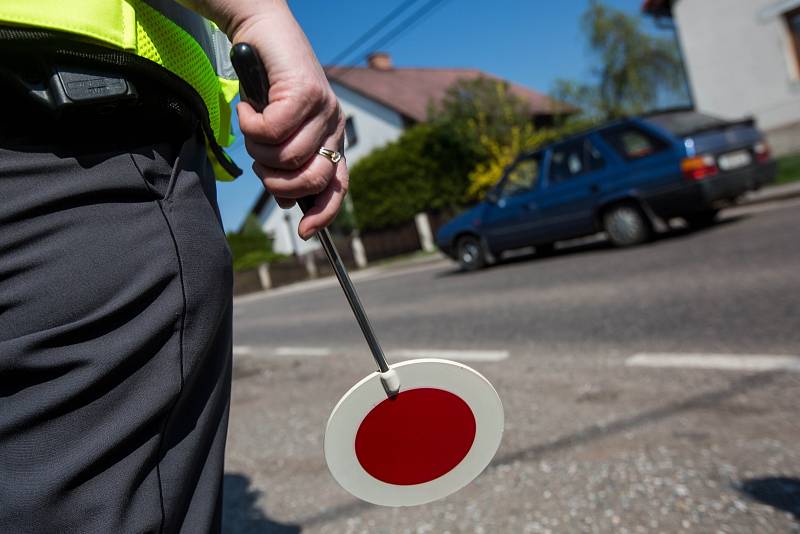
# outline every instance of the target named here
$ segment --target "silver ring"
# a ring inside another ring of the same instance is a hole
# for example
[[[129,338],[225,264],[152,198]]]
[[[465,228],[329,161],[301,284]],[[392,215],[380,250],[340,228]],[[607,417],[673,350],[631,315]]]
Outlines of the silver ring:
[[[317,153],[322,156],[330,160],[334,164],[336,164],[343,159],[343,155],[340,152],[323,147],[320,147]]]

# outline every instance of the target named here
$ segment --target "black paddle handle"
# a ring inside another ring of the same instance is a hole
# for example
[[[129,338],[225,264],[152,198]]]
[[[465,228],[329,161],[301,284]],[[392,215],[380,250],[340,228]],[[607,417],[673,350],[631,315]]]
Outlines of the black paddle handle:
[[[252,106],[258,113],[262,112],[268,103],[269,82],[266,71],[262,62],[256,51],[248,43],[238,43],[232,47],[230,54],[232,64],[239,78],[241,98]],[[314,204],[315,196],[309,196],[298,200],[298,205],[305,214]]]

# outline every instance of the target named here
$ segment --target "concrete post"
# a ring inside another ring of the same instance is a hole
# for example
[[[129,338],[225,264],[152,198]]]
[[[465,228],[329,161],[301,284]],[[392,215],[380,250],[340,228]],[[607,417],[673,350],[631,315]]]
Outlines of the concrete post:
[[[259,279],[262,289],[269,289],[272,287],[270,274],[269,271],[269,263],[263,263],[258,266],[258,275]]]
[[[429,219],[426,213],[418,213],[415,217],[415,222],[422,248],[426,252],[434,252],[436,249],[434,243],[433,233],[432,232]]]
[[[317,278],[318,274],[318,271],[313,252],[309,252],[303,256],[303,261],[308,274],[309,278]]]
[[[358,268],[365,268],[367,265],[367,258],[365,249],[362,241],[358,235],[352,236],[351,245],[353,252],[354,260]]]

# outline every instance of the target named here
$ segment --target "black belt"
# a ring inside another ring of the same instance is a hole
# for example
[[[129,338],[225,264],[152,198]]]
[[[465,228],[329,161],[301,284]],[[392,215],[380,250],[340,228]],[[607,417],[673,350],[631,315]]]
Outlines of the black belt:
[[[57,53],[64,45],[40,43],[33,47],[4,47],[0,53],[0,142],[30,145],[93,145],[105,147],[133,142],[156,142],[168,140],[183,140],[196,131],[198,124],[197,116],[183,98],[145,74],[130,71],[123,66],[115,66],[85,57],[69,57]]]
[[[161,136],[189,128],[193,132],[199,126],[218,162],[231,176],[238,176],[242,172],[216,142],[205,105],[200,95],[184,80],[153,62],[129,53],[78,40],[66,34],[47,30],[25,29],[0,26],[0,65],[17,62],[17,69],[24,69],[15,58],[20,55],[26,55],[35,61],[44,62],[48,80],[52,80],[52,67],[68,70],[67,81],[77,82],[72,91],[72,96],[66,93],[54,98],[55,103],[65,96],[70,100],[62,100],[63,109],[57,110],[58,124],[69,123],[69,127],[87,129],[87,118],[100,122],[102,127],[116,132],[139,129],[152,135],[157,132]],[[88,92],[101,93],[106,100],[100,104],[88,102],[82,98]],[[14,133],[2,130],[3,120],[0,116],[0,142]],[[115,114],[121,124],[116,129],[113,123]],[[123,77],[127,86],[123,89],[118,80]],[[59,83],[64,83],[65,77],[61,76]]]

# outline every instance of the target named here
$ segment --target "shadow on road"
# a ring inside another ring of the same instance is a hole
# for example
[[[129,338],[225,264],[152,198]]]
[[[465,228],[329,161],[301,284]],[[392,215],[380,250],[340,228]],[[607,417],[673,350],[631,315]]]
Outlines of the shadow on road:
[[[770,477],[746,480],[736,488],[749,498],[785,512],[791,513],[796,520],[800,521],[800,479],[784,477]]]
[[[225,474],[224,476],[223,501],[223,534],[300,534],[301,528],[297,525],[278,523],[266,517],[258,504],[262,492],[251,487],[250,478],[240,474]]]
[[[533,260],[545,261],[577,254],[611,250],[615,248],[611,243],[598,235],[596,236],[581,238],[574,244],[568,241],[562,243],[558,249],[539,254],[531,247],[512,252],[510,256],[501,259],[486,268],[495,269]],[[711,231],[748,219],[751,215],[739,215],[723,219],[711,225],[699,227],[684,226],[680,227],[673,227],[663,232],[656,234],[650,242],[643,245],[656,244],[662,241],[676,240]],[[480,273],[482,271],[463,271],[454,265],[453,269],[437,273],[435,277],[464,276]]]

